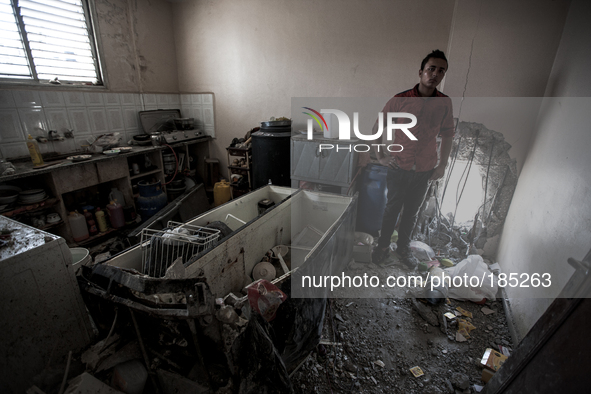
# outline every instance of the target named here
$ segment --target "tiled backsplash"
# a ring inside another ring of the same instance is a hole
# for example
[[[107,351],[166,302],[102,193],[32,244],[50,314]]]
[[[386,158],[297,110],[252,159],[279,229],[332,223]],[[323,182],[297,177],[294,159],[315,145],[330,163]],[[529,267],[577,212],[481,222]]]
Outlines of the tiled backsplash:
[[[48,130],[56,130],[63,137],[65,130],[73,130],[74,138],[61,141],[53,141],[38,144],[42,153],[52,152],[69,153],[81,150],[81,145],[86,145],[101,134],[112,132],[119,132],[124,141],[130,141],[134,135],[143,133],[138,115],[139,111],[161,109],[181,109],[181,116],[195,119],[196,126],[209,135],[215,136],[213,94],[151,94],[63,91],[9,90],[0,90],[0,152],[2,157],[8,159],[29,155],[25,141],[30,133],[33,137],[41,136],[48,137]]]

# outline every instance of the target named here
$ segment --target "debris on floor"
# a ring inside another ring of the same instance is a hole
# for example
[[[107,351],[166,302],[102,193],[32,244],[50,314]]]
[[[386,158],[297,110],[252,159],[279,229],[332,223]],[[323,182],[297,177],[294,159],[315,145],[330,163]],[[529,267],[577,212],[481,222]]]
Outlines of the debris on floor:
[[[482,379],[482,357],[487,348],[501,349],[505,343],[510,343],[510,337],[504,313],[486,314],[481,311],[483,306],[467,301],[450,300],[450,304],[444,303],[432,306],[413,298],[349,299],[331,299],[326,314],[323,335],[323,342],[338,342],[341,346],[328,346],[325,355],[315,351],[291,377],[295,393],[346,393],[350,392],[371,393],[466,393],[475,392],[486,383]],[[472,330],[468,339],[458,333],[459,319],[453,313],[458,307],[468,314],[472,314],[472,319],[461,314],[465,327],[481,327]],[[493,310],[502,310],[501,300],[486,300],[486,307]],[[442,327],[437,316],[447,320],[447,328]]]

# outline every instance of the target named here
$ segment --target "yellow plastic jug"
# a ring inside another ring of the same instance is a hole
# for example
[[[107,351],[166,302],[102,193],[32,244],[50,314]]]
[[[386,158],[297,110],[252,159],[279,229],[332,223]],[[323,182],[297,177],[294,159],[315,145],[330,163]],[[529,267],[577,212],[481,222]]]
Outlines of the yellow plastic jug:
[[[230,200],[231,198],[231,194],[230,183],[224,180],[221,181],[214,184],[214,203],[216,207]]]

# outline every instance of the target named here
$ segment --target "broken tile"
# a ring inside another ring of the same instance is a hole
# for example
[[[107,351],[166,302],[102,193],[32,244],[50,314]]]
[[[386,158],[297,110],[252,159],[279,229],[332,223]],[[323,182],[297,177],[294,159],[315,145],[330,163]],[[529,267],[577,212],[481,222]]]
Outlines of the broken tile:
[[[481,310],[481,312],[485,315],[489,315],[495,313],[496,313],[496,311],[486,307],[483,307]]]

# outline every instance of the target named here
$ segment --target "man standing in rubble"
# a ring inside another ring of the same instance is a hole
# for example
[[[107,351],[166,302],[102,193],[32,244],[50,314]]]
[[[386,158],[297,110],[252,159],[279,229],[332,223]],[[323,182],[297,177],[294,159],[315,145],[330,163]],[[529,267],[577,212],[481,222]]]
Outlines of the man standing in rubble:
[[[373,249],[372,260],[376,265],[382,263],[388,256],[390,240],[396,226],[398,216],[402,210],[398,232],[397,251],[401,261],[407,268],[414,269],[419,263],[410,250],[411,237],[419,211],[429,186],[429,181],[440,179],[444,174],[451,150],[454,133],[454,126],[451,99],[436,89],[444,77],[449,65],[443,51],[435,50],[423,59],[419,73],[420,82],[413,88],[395,95],[385,106],[382,112],[385,117],[388,112],[402,112],[414,114],[417,119],[417,125],[409,130],[416,139],[412,139],[400,129],[395,130],[394,141],[387,141],[387,132],[383,137],[385,145],[396,143],[404,148],[398,152],[389,152],[381,149],[376,152],[377,158],[381,164],[388,167],[387,180],[387,198],[378,245]],[[442,137],[438,153],[437,136]],[[395,123],[405,123],[400,119]]]

